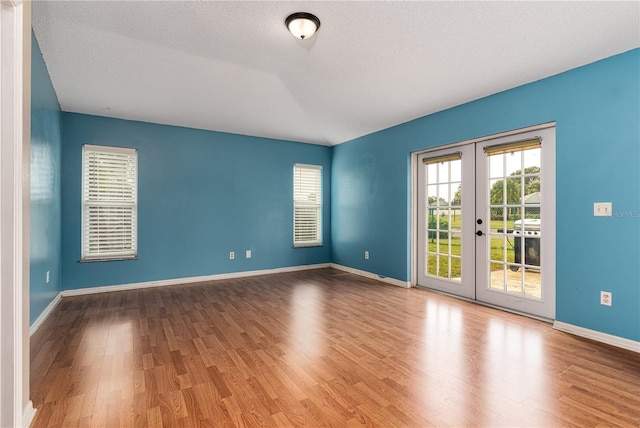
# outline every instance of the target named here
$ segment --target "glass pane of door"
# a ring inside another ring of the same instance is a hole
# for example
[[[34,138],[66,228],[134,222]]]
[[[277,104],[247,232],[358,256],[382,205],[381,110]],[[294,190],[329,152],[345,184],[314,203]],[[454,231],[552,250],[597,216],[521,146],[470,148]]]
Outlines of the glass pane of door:
[[[540,254],[541,227],[540,208],[541,195],[540,188],[541,162],[541,148],[529,148],[529,149],[489,155],[487,160],[488,170],[486,181],[488,195],[487,216],[490,220],[487,230],[487,253],[490,258],[486,261],[489,271],[489,280],[487,286],[493,291],[540,300],[542,296]]]
[[[424,165],[427,169],[426,179],[427,197],[427,204],[426,209],[428,238],[425,247],[426,256],[428,261],[424,274],[461,282],[461,269],[462,265],[461,254],[462,243],[460,234],[462,221],[461,204],[462,204],[461,159],[456,159]]]

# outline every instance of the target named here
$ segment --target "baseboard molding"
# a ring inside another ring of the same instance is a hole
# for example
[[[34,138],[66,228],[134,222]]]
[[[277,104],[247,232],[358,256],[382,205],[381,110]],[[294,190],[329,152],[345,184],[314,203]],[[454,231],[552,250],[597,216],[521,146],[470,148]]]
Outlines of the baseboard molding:
[[[323,264],[304,265],[262,270],[246,271],[202,276],[153,281],[116,285],[102,286],[61,291],[62,297],[66,297],[93,294],[129,290],[185,284],[190,283],[205,282],[219,280],[239,278],[255,276],[317,269],[330,267],[330,263],[321,263]]]
[[[31,325],[29,329],[30,336],[33,336],[42,324],[48,317],[55,308],[60,302],[62,298],[62,292],[59,292],[39,316]]]
[[[556,320],[553,325],[554,329],[572,334],[610,345],[618,347],[639,353],[640,353],[640,342],[601,332],[562,322]]]
[[[35,417],[36,411],[31,400],[30,399],[23,410],[22,427],[27,428],[29,427]]]
[[[331,263],[330,267],[343,271],[361,276],[372,279],[380,281],[393,285],[405,288],[410,288],[412,284],[408,281],[403,281],[396,279],[388,277],[381,276],[377,274],[341,265],[333,263]]]

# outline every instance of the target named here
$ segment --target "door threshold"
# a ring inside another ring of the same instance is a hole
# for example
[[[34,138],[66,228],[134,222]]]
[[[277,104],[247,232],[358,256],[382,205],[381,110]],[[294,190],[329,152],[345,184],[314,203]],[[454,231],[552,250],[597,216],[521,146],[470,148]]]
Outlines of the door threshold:
[[[491,308],[499,310],[517,315],[523,316],[541,321],[547,323],[552,324],[555,320],[519,311],[488,303],[446,292],[430,288],[429,287],[416,284],[414,288],[420,289],[426,291],[433,292],[442,295],[455,298],[472,303]]]

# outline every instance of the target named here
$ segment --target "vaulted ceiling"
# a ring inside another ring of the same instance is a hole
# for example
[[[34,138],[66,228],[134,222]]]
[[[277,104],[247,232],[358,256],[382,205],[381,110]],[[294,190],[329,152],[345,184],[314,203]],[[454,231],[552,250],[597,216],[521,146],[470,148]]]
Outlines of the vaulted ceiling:
[[[640,46],[640,2],[514,2],[340,1],[336,2],[236,1],[42,1],[33,3],[33,27],[63,111],[98,115],[327,145],[333,145],[469,101],[559,73]],[[303,41],[293,38],[283,23],[291,12],[308,11],[321,18],[321,28],[315,36]]]

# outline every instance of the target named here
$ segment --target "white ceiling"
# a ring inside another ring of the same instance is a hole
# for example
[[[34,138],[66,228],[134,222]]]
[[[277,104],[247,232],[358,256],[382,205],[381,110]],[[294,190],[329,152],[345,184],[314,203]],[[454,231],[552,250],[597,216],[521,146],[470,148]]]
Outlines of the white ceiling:
[[[33,27],[63,111],[67,111],[327,145],[334,145],[400,123],[549,76],[640,46],[640,2],[455,2],[343,1],[337,2],[225,1],[125,1],[33,2]],[[290,12],[312,12],[321,19],[321,28],[313,38],[302,41],[294,38],[283,24]]]

